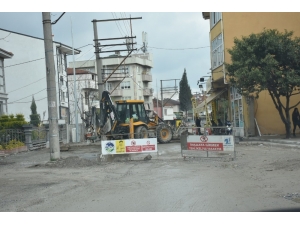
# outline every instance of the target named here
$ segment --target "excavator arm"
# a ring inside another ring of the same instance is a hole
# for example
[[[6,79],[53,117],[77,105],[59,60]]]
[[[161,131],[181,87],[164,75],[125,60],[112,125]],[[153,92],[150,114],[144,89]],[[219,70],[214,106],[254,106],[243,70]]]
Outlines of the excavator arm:
[[[114,106],[112,101],[110,97],[110,95],[108,91],[103,91],[102,93],[102,97],[100,103],[100,122],[99,120],[100,126],[100,130],[101,134],[105,134],[111,131],[116,125],[120,120],[120,118],[117,111]]]

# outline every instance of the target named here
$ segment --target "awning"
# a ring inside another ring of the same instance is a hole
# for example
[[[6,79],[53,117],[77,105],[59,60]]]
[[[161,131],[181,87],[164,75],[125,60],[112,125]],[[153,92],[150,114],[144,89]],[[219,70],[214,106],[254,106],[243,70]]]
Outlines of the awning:
[[[223,89],[217,92],[213,92],[210,96],[208,96],[206,100],[206,104],[208,104],[216,98],[222,94],[227,91],[227,89]],[[196,107],[195,112],[197,112],[197,113],[205,111],[205,101],[204,101]]]

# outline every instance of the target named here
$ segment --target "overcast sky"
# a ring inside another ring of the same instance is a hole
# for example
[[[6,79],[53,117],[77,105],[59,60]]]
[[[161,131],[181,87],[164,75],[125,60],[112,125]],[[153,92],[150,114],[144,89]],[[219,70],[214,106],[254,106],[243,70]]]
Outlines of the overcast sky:
[[[142,32],[145,31],[148,35],[148,52],[153,53],[153,58],[154,66],[152,70],[153,80],[153,88],[156,88],[156,80],[160,86],[160,80],[173,79],[181,79],[184,69],[186,69],[190,86],[196,91],[198,90],[196,83],[201,75],[206,75],[210,68],[209,37],[209,21],[202,19],[202,12],[193,13],[189,12],[183,13],[168,12],[166,13],[152,12],[100,12],[96,13],[84,12],[66,12],[56,24],[52,28],[54,40],[63,43],[72,47],[71,22],[72,20],[74,48],[80,48],[81,54],[75,57],[75,60],[84,60],[95,59],[93,44],[93,19],[101,20],[108,19],[130,17],[142,17],[142,19],[132,20],[132,26],[133,36],[136,36],[137,48],[140,48],[142,44]],[[0,14],[0,28],[33,36],[43,38],[42,12],[26,12],[6,13],[4,12]],[[130,34],[130,26],[129,21],[120,21],[116,22],[106,22],[98,23],[98,34],[99,38],[104,38],[123,37]],[[63,13],[61,12],[52,12],[51,20],[54,21]],[[101,44],[110,44],[115,42],[110,41],[106,41]],[[165,80],[162,85],[169,85]],[[72,57],[68,57],[68,61],[72,60]],[[124,55],[126,52],[120,52]],[[100,56],[108,55],[107,53]],[[122,43],[121,39],[118,43]],[[174,85],[172,81],[170,85]]]
[[[189,84],[193,92],[199,92],[197,82],[201,76],[207,76],[209,71],[210,65],[209,20],[204,20],[202,16],[202,11],[223,11],[236,9],[240,1],[221,1],[217,4],[212,5],[208,5],[199,1],[192,1],[188,0],[176,5],[160,1],[117,1],[105,2],[101,1],[97,2],[88,0],[89,1],[82,1],[79,7],[75,2],[67,2],[57,1],[43,2],[43,8],[38,9],[30,7],[36,5],[35,1],[25,1],[6,3],[0,14],[0,28],[41,38],[43,37],[42,11],[51,11],[51,20],[54,21],[62,14],[59,9],[66,12],[62,17],[52,28],[54,40],[63,43],[72,47],[71,22],[72,21],[74,47],[81,50],[81,54],[75,56],[75,60],[86,60],[95,59],[94,53],[93,40],[94,37],[92,20],[95,19],[99,20],[128,17],[142,17],[142,19],[132,20],[132,25],[133,35],[136,36],[137,48],[140,48],[142,44],[142,32],[145,31],[148,35],[148,52],[153,53],[153,58],[154,66],[152,70],[153,80],[152,87],[156,90],[156,82],[160,87],[160,80],[177,79],[181,80],[185,68],[186,70]],[[98,34],[99,38],[104,38],[123,37],[130,34],[129,25],[129,21],[121,21],[117,22],[108,22],[98,23]],[[259,4],[262,11],[270,11],[267,5]],[[7,87],[12,85],[17,87],[27,85],[15,83],[11,84],[7,82]],[[36,90],[27,89],[27,95],[33,94]],[[174,83],[168,83],[164,81],[163,86],[173,86]],[[19,96],[13,96],[9,95],[10,100],[14,100]],[[67,57],[70,63],[73,57]],[[109,44],[112,42],[102,42],[102,44]],[[246,11],[252,8],[247,6]],[[89,11],[99,11],[100,12],[86,12]],[[253,6],[255,11],[257,7]]]

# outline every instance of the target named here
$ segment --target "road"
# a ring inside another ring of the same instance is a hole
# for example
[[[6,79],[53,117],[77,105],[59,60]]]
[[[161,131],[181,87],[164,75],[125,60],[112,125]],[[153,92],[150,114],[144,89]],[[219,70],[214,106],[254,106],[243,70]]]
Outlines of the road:
[[[300,149],[286,148],[262,145],[236,145],[236,160],[217,158],[190,158],[183,160],[180,153],[180,143],[176,142],[168,144],[158,144],[159,154],[153,154],[151,160],[143,161],[144,155],[136,155],[129,161],[100,162],[97,156],[99,152],[99,146],[95,145],[72,147],[69,151],[60,153],[63,159],[58,163],[49,163],[50,156],[49,150],[45,149],[10,156],[0,160],[0,183],[1,187],[0,198],[0,211],[5,212],[86,212],[244,212],[300,209],[300,181],[299,177],[300,161]]]

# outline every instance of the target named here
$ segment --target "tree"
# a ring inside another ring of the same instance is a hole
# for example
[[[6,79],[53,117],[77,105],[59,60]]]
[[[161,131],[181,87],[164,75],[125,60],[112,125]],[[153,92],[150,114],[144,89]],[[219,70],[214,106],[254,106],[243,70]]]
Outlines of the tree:
[[[186,116],[188,110],[192,109],[192,101],[191,103],[192,93],[190,87],[188,83],[186,71],[186,69],[184,69],[184,72],[181,79],[179,85],[180,83],[179,98],[180,104],[180,108],[181,110],[186,112]]]
[[[239,40],[240,39],[235,38],[233,48],[228,50],[231,56],[232,64],[226,64],[226,66],[231,84],[244,96],[258,98],[260,92],[266,90],[270,95],[276,109],[277,109],[281,119],[285,126],[286,134],[286,138],[290,138],[291,133],[290,110],[296,107],[300,102],[300,101],[294,105],[290,105],[290,100],[292,96],[300,94],[299,90],[300,82],[300,37],[293,37],[293,31],[289,32],[285,30],[285,32],[280,32],[275,29],[265,30],[264,28],[263,32],[256,34],[252,34]]]
[[[33,126],[37,126],[39,125],[41,121],[40,120],[40,116],[41,115],[37,114],[37,107],[33,96],[32,98],[31,109],[32,114],[30,116],[30,124],[35,125]]]

